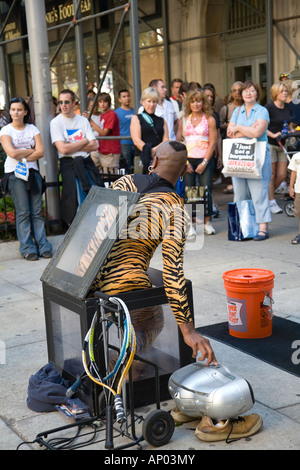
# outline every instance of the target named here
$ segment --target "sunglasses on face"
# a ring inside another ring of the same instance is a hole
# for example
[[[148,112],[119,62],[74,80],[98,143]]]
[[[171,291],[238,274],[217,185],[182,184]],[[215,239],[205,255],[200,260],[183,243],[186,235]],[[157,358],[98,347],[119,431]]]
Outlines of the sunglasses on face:
[[[58,101],[59,106],[60,105],[64,105],[63,104],[67,105],[71,103],[71,101],[67,100],[62,100]]]
[[[280,75],[280,79],[285,78],[291,78],[291,75],[288,73],[284,73]]]

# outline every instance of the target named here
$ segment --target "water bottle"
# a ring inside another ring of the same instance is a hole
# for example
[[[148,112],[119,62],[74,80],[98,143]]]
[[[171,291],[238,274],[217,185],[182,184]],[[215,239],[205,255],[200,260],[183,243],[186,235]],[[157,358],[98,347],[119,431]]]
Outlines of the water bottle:
[[[288,134],[289,132],[288,124],[286,120],[285,119],[282,130],[281,132],[283,136],[284,134],[284,136]]]

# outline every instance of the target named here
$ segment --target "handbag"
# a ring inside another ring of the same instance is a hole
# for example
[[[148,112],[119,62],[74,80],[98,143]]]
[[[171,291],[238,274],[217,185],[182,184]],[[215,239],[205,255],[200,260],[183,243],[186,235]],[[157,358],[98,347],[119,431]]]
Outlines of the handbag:
[[[259,230],[259,225],[256,221],[254,208],[252,200],[244,200],[242,201],[232,202],[228,203],[228,240],[241,241],[245,239],[254,238],[258,234]]]
[[[197,202],[204,203],[208,196],[207,191],[208,191],[206,186],[185,186],[185,201],[186,203],[190,203]]]
[[[239,138],[237,139],[223,139],[223,167],[222,172],[225,177],[234,177],[258,179],[262,179],[262,169],[264,164],[266,151],[266,141],[257,141],[257,139],[249,139]]]
[[[27,161],[25,158],[21,159],[23,160],[18,162],[14,171],[14,173],[16,177],[25,181],[28,181],[29,174],[29,170]]]
[[[204,207],[202,209],[205,215],[208,211],[208,190],[207,186],[185,186],[184,190],[185,198],[185,204],[191,204],[194,209],[196,208],[198,204],[200,204]]]

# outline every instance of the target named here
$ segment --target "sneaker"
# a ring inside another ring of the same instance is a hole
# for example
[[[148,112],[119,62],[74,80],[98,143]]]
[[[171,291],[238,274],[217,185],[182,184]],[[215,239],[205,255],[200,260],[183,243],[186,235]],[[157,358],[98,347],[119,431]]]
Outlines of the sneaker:
[[[195,238],[196,236],[196,232],[195,228],[191,225],[190,229],[187,235],[187,240],[190,240]]]
[[[213,185],[218,185],[222,183],[222,179],[220,175],[213,183]]]
[[[39,259],[38,255],[35,253],[29,253],[25,255],[24,258],[25,260],[30,261],[35,261]]]
[[[286,194],[284,193],[288,192],[288,187],[286,182],[282,182],[279,186],[275,191],[275,194]]]
[[[204,226],[204,233],[208,235],[210,235],[215,234],[215,230],[212,225],[211,222],[207,222]]]
[[[43,258],[47,259],[52,258],[52,252],[50,251],[46,251],[42,253],[41,256]]]
[[[175,406],[171,411],[170,413],[173,418],[174,422],[178,424],[181,423],[185,423],[193,421],[198,418],[191,417],[187,415],[186,415],[178,409],[179,408]]]
[[[211,418],[204,416],[196,428],[195,434],[200,440],[210,442],[224,440],[229,443],[237,439],[248,437],[259,431],[263,423],[262,418],[256,414],[252,414],[234,419],[229,419],[225,421],[218,421],[214,422]]]
[[[219,217],[220,213],[220,212],[217,205],[215,204],[213,204],[213,212],[212,217],[215,218]]]
[[[270,203],[270,207],[271,213],[276,214],[282,213],[283,211],[278,205],[276,201],[274,201]]]

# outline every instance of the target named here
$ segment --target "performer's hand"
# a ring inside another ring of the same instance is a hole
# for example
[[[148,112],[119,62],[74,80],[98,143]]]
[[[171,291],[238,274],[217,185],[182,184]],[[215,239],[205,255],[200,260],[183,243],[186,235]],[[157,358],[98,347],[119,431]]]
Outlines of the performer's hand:
[[[184,323],[179,325],[181,331],[183,335],[184,340],[187,345],[191,347],[192,351],[192,357],[195,359],[199,350],[202,354],[198,360],[203,361],[207,359],[207,365],[212,364],[216,365],[218,364],[213,350],[208,339],[197,333],[192,322],[188,323]]]

